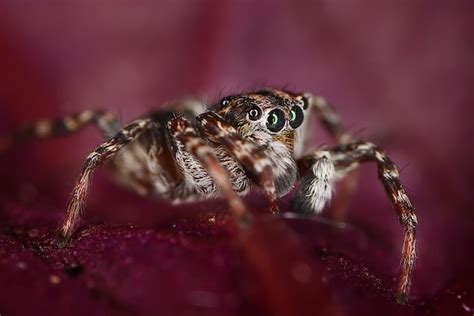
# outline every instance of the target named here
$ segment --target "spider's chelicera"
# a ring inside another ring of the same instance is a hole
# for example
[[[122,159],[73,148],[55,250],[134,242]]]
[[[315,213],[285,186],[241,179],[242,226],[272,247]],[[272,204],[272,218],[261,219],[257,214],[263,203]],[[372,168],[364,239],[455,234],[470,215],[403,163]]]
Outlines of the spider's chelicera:
[[[91,122],[103,133],[106,140],[92,151],[86,158],[67,207],[67,214],[61,224],[60,233],[64,243],[70,238],[78,222],[80,214],[84,207],[93,172],[100,165],[107,164],[117,181],[143,195],[153,196],[178,203],[212,198],[219,195],[225,198],[234,217],[243,229],[252,224],[252,215],[240,199],[254,186],[259,187],[269,202],[271,211],[278,212],[276,200],[290,192],[299,181],[293,199],[293,211],[309,214],[318,214],[331,198],[335,180],[340,178],[363,162],[372,161],[377,164],[379,177],[404,229],[400,276],[397,291],[399,299],[403,300],[408,297],[411,273],[415,258],[415,233],[417,222],[415,210],[399,180],[399,173],[395,165],[380,148],[370,142],[354,141],[342,126],[332,108],[323,98],[309,94],[300,94],[279,90],[269,89],[229,96],[204,111],[201,103],[195,100],[186,100],[170,104],[169,108],[154,112],[146,117],[122,126],[111,113],[102,111],[87,111],[58,120],[41,121],[16,131],[11,137],[0,138],[0,150],[15,142],[70,133]],[[334,147],[314,151],[302,156],[302,145],[308,132],[308,123],[311,112],[315,113],[337,143]]]

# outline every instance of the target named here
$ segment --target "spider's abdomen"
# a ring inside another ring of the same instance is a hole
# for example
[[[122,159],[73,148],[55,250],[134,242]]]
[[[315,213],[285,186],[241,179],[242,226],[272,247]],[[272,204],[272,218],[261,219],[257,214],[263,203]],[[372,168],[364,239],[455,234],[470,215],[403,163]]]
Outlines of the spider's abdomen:
[[[120,151],[109,163],[109,167],[113,169],[113,175],[118,182],[132,189],[142,195],[154,195],[165,198],[169,197],[179,181],[180,176],[169,149],[166,145],[165,138],[161,130],[149,130],[136,140],[132,142]]]

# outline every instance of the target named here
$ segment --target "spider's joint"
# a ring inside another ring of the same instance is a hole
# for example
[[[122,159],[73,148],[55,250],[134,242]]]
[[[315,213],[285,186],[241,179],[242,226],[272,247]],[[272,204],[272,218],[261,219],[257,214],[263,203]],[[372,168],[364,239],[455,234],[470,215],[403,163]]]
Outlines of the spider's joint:
[[[364,151],[370,151],[376,149],[377,147],[376,145],[370,142],[362,142],[364,143],[359,143],[357,146],[358,149]],[[379,156],[380,156],[384,155],[378,150],[377,149],[376,154],[378,153]],[[380,158],[378,157],[377,157],[378,160]]]
[[[408,206],[406,207],[412,208],[411,202],[410,201],[406,194],[400,190],[401,191],[398,191],[396,198],[397,202],[402,203],[402,204]]]
[[[92,163],[96,161],[98,160],[96,159],[98,159],[100,155],[95,151],[91,153],[86,157],[86,161]]]
[[[409,215],[405,215],[401,217],[401,222],[406,228],[407,229],[415,229],[418,223],[417,217],[415,214],[411,214]]]
[[[384,169],[383,172],[382,176],[387,179],[395,179],[399,178],[399,173],[397,169],[395,168],[386,168],[388,169]]]
[[[52,126],[50,122],[46,120],[40,120],[36,125],[35,130],[35,134],[39,137],[45,137],[52,133]]]
[[[317,160],[322,159],[326,159],[331,160],[332,157],[330,152],[328,151],[320,151],[315,154],[316,161]]]
[[[64,124],[68,130],[74,130],[78,128],[79,124],[79,123],[70,116],[65,116],[63,122]]]
[[[87,121],[91,120],[94,115],[94,112],[90,110],[86,110],[86,111],[81,112],[78,117],[80,121]]]

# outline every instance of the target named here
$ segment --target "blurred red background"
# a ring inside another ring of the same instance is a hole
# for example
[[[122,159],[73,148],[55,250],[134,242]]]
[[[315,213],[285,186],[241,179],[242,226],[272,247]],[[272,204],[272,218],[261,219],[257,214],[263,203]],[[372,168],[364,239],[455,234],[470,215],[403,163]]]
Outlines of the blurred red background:
[[[466,313],[474,307],[472,295],[474,239],[474,221],[472,197],[473,158],[472,137],[474,56],[473,1],[401,1],[392,3],[376,1],[184,1],[85,1],[67,4],[54,1],[23,2],[4,0],[0,6],[0,133],[6,133],[25,121],[61,116],[87,108],[107,108],[127,122],[168,101],[187,95],[199,95],[214,101],[223,95],[263,87],[285,87],[291,90],[318,93],[331,101],[351,131],[384,147],[402,170],[402,179],[419,213],[419,248],[413,283],[414,305],[399,310],[375,290],[376,284],[366,285],[375,293],[364,301],[364,294],[345,293],[344,311],[350,314],[367,314],[377,306],[395,308],[394,314]],[[33,227],[48,236],[59,218],[82,159],[102,138],[92,127],[77,135],[19,147],[0,158],[1,193],[0,228],[5,227],[0,246],[0,283],[19,286],[15,290],[1,289],[0,312],[8,315],[42,308],[53,313],[68,309],[76,296],[80,312],[96,310],[99,303],[89,300],[90,280],[100,284],[108,297],[99,301],[103,311],[130,314],[170,313],[183,315],[257,313],[260,307],[256,298],[238,287],[232,304],[212,305],[207,309],[179,297],[160,300],[150,294],[167,292],[156,278],[150,284],[127,279],[137,293],[148,292],[131,299],[127,287],[117,289],[119,283],[99,268],[66,285],[64,289],[53,294],[38,275],[17,275],[18,256],[38,255],[35,247],[43,244],[24,232]],[[365,232],[376,249],[356,251],[354,262],[364,266],[391,286],[396,272],[401,240],[401,229],[377,179],[373,166],[362,167],[359,186],[348,212],[347,222]],[[94,186],[86,219],[116,223],[132,222],[140,227],[156,221],[156,213],[171,207],[151,201],[144,201],[114,186],[99,173]],[[221,256],[238,256],[227,234],[217,233],[219,244],[208,238],[202,247]],[[66,265],[59,251],[41,252],[38,271],[50,274]],[[184,250],[175,256],[177,268],[189,257],[204,256],[191,246],[190,254]],[[224,265],[214,281],[218,290],[222,288],[231,267]],[[305,229],[295,225],[302,240],[318,233],[319,225]],[[64,255],[88,261],[73,251],[88,251],[85,242]],[[227,227],[225,217],[216,228],[204,225],[205,234]],[[117,260],[92,257],[87,260],[107,260],[103,267],[117,268]],[[22,301],[43,294],[43,298],[31,306],[21,305]],[[328,142],[321,129],[317,127],[314,134],[321,139],[314,146]],[[206,284],[207,279],[190,281],[183,277],[183,284]],[[187,262],[179,273],[193,274],[192,266]],[[212,276],[214,269],[203,263],[204,275]],[[157,265],[163,259],[157,255],[147,263]],[[25,290],[20,286],[31,284],[32,280],[39,286]],[[128,230],[118,224],[118,237]],[[160,253],[167,245],[152,245]],[[116,258],[128,256],[126,247]],[[341,281],[334,291],[340,294]],[[333,247],[345,247],[342,241]]]

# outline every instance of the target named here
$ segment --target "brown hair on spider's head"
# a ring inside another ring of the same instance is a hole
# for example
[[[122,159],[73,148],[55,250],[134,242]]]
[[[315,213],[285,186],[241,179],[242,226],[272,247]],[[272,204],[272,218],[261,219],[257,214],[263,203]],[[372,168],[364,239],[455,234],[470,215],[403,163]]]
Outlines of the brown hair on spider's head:
[[[272,141],[280,141],[292,151],[294,142],[294,131],[303,124],[304,116],[304,112],[307,108],[308,101],[303,95],[295,94],[280,90],[267,89],[259,91],[229,96],[222,99],[219,104],[218,113],[223,116],[226,121],[238,130],[241,136],[254,141],[259,144],[267,144]]]

